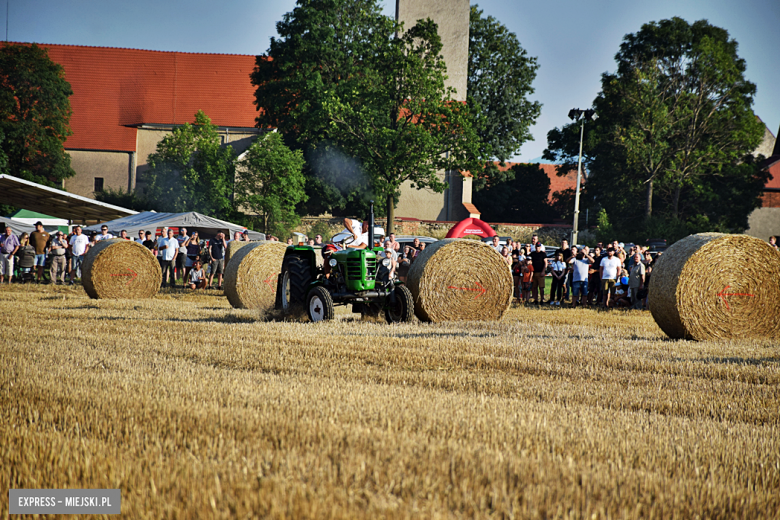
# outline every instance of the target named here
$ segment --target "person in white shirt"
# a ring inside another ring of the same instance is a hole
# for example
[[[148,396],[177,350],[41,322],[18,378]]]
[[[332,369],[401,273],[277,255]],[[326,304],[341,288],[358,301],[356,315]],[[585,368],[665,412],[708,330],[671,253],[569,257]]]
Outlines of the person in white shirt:
[[[552,283],[550,290],[550,305],[560,305],[563,298],[563,290],[565,285],[566,265],[563,260],[563,255],[560,251],[555,254],[555,259],[551,264]]]
[[[173,270],[173,266],[178,252],[179,244],[172,229],[168,229],[167,234],[167,238],[162,238],[158,240],[158,250],[161,255],[159,259],[162,271],[162,286],[165,286],[170,275],[170,286],[175,288],[176,282]]]
[[[379,254],[382,259],[386,258],[390,259],[391,263],[388,267],[389,271],[389,280],[393,280],[397,266],[397,253],[393,250],[392,246],[389,241],[386,241],[384,251]]]
[[[361,223],[360,221],[353,219],[345,218],[344,223],[346,230],[344,231],[351,233],[353,236],[353,241],[345,247],[360,249],[365,249],[368,245],[368,233],[369,223],[365,222]]]
[[[500,245],[500,239],[497,235],[492,238],[492,245],[493,249],[497,251],[500,255],[501,254],[503,246]]]
[[[611,295],[614,290],[616,281],[619,277],[622,270],[622,263],[619,258],[615,257],[615,249],[611,246],[607,251],[607,258],[602,259],[600,266],[600,277],[602,281],[602,290],[604,294],[603,298],[603,302],[606,307],[609,307],[610,299]]]
[[[594,261],[590,254],[588,246],[584,246],[582,251],[571,257],[568,263],[572,265],[572,307],[576,307],[578,302],[578,295],[580,305],[587,304],[589,267]]]
[[[193,290],[198,289],[204,289],[206,285],[205,275],[202,268],[202,263],[198,258],[194,263],[188,275],[188,283],[189,287]]]
[[[398,257],[398,253],[396,252],[390,239],[386,239],[388,240],[385,240],[384,245],[385,253],[390,252],[394,263],[397,262]]]
[[[168,227],[163,227],[160,235],[156,240],[155,248],[157,252],[158,261],[159,260],[161,260],[162,256],[162,252],[159,248],[160,245],[162,240],[166,240],[167,239],[168,231]]]
[[[145,240],[145,235],[144,230],[139,230],[138,234],[138,238],[135,239],[136,242],[142,244],[142,246]]]
[[[70,285],[73,285],[77,274],[80,269],[85,255],[89,248],[90,242],[89,238],[86,235],[82,234],[82,229],[79,225],[74,228],[74,234],[70,239],[69,243],[71,251],[70,280]]]
[[[96,235],[95,238],[95,242],[98,242],[102,240],[105,240],[114,238],[114,236],[108,232],[108,227],[104,224],[101,228],[101,234]]]

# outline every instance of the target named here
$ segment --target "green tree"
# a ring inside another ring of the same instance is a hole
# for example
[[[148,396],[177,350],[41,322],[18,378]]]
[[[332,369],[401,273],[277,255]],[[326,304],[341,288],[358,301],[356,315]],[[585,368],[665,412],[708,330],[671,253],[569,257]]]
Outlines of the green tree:
[[[267,56],[258,56],[251,80],[256,87],[255,103],[258,108],[257,125],[262,128],[277,128],[283,135],[288,146],[303,151],[307,162],[305,169],[308,201],[299,207],[303,211],[314,214],[343,210],[368,197],[370,182],[360,169],[358,161],[351,165],[343,160],[339,144],[328,140],[326,134],[329,119],[322,103],[325,90],[342,88],[342,79],[364,73],[366,60],[382,45],[381,38],[390,33],[391,20],[383,15],[377,0],[299,0],[293,11],[286,13],[277,25],[278,38],[272,38]]]
[[[297,226],[300,220],[295,211],[296,205],[306,199],[304,188],[305,179],[302,170],[305,162],[301,150],[292,151],[286,146],[278,133],[274,132],[265,135],[252,143],[245,156],[239,163],[239,171],[236,186],[236,205],[246,212],[257,214],[262,222],[262,231],[280,236],[288,234],[289,230]]]
[[[551,184],[548,176],[538,163],[532,164],[517,164],[512,167],[511,180],[489,185],[484,189],[474,194],[474,202],[478,207],[483,208],[482,219],[493,222],[532,223],[550,223],[556,217],[556,212],[548,201]]]
[[[492,16],[485,17],[477,5],[472,5],[470,12],[468,75],[468,95],[473,106],[474,124],[482,144],[482,155],[496,159],[503,163],[517,153],[524,142],[532,139],[529,129],[540,115],[541,103],[527,100],[534,91],[532,87],[539,66],[535,57],[529,57],[514,34]],[[475,178],[475,188],[480,189],[489,182],[499,182],[506,179],[505,174],[511,175],[511,169],[502,173],[490,163],[488,170],[489,174]]]
[[[645,24],[638,33],[626,35],[616,58],[618,66],[616,73],[602,75],[602,89],[593,104],[600,119],[586,125],[584,161],[592,174],[586,188],[607,210],[617,229],[640,231],[655,216],[669,220],[672,228],[742,230],[750,208],[755,207],[760,193],[760,174],[749,156],[761,139],[763,128],[751,109],[755,86],[744,78],[745,63],[737,54],[737,44],[725,30],[701,21],[690,24],[679,18]],[[549,133],[545,158],[562,159],[567,163],[560,172],[568,171],[576,156],[576,123]],[[744,205],[733,200],[737,192],[748,199]],[[643,219],[637,219],[636,207],[642,208]]]
[[[46,51],[35,44],[27,45],[4,44],[0,50],[0,129],[5,137],[0,145],[7,160],[7,172],[14,176],[47,185],[54,186],[64,179],[76,175],[70,165],[70,156],[64,151],[64,141],[72,133],[69,127],[71,112],[69,97],[72,93],[70,85],[66,80],[63,67],[51,61]]]
[[[364,74],[342,81],[350,86],[344,93],[326,90],[323,101],[330,121],[327,136],[338,142],[347,153],[360,158],[362,167],[370,179],[375,194],[385,202],[389,233],[393,230],[394,207],[400,195],[400,186],[408,180],[413,187],[443,192],[446,185],[436,173],[441,170],[478,169],[479,139],[471,124],[471,117],[467,105],[452,100],[453,89],[446,89],[444,83],[446,68],[441,53],[441,43],[435,22],[422,20],[396,38],[388,33],[385,47],[375,56]]]
[[[155,210],[172,212],[198,211],[213,217],[225,219],[231,218],[235,213],[233,198],[236,162],[235,153],[230,145],[222,147],[216,127],[203,111],[197,111],[193,125],[188,123],[176,128],[158,143],[156,152],[149,155],[148,160],[150,168],[144,175],[146,199]]]
[[[445,185],[434,172],[443,169],[477,169],[480,165],[472,160],[478,153],[478,138],[472,128],[468,107],[450,100],[451,91],[444,88],[445,66],[440,56],[441,44],[433,22],[423,21],[406,31],[392,19],[382,15],[378,0],[298,0],[296,8],[276,26],[281,38],[272,40],[267,59],[259,58],[252,76],[258,109],[258,125],[278,127],[296,147],[306,149],[306,158],[327,156],[334,148],[356,161],[351,168],[357,173],[346,185],[353,197],[368,196],[366,179],[375,196],[384,201],[385,211],[391,222],[401,183],[408,180],[416,187],[442,191]],[[326,166],[317,181],[332,186],[340,172]]]

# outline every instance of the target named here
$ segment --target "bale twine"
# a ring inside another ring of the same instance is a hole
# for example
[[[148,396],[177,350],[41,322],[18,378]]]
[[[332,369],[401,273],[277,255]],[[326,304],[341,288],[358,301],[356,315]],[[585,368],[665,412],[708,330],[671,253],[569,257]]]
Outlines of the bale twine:
[[[499,320],[510,307],[513,290],[513,280],[510,268],[499,254],[489,246],[479,241],[463,239],[444,239],[427,246],[413,262],[408,274],[407,284],[414,298],[415,314],[421,321],[436,322],[459,320]]]
[[[224,278],[224,292],[232,306],[236,308],[257,309],[268,311],[274,308],[277,286],[277,278],[280,272],[287,245],[274,241],[257,241],[236,249],[230,262],[225,269]]]
[[[673,244],[658,259],[653,268],[648,289],[648,304],[656,323],[670,338],[698,340],[777,337],[780,332],[780,254],[762,240],[744,235],[731,235],[715,233],[705,233],[690,236]]]
[[[228,243],[226,252],[225,253],[225,257],[224,268],[226,269],[228,264],[230,260],[235,254],[239,249],[251,244],[256,243],[249,241],[239,241],[233,240]]]
[[[94,299],[130,299],[151,298],[159,291],[162,280],[161,268],[157,259],[147,248],[137,242],[119,239],[101,241],[89,249],[82,265],[82,285],[89,296]]]

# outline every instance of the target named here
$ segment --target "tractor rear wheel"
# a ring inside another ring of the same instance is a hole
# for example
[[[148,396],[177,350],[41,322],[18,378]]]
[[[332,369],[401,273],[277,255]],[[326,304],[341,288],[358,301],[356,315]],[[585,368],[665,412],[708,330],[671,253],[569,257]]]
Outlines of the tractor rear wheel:
[[[316,286],[308,293],[307,300],[307,309],[309,318],[312,322],[316,322],[334,319],[334,304],[330,294],[323,286]]]
[[[282,271],[279,277],[276,307],[282,310],[285,314],[289,313],[296,307],[300,307],[304,305],[306,301],[306,292],[312,280],[311,269],[309,264],[309,260],[296,255],[290,255],[283,260]]]
[[[398,285],[394,288],[395,296],[395,303],[385,309],[385,315],[387,323],[392,323],[407,322],[411,321],[414,315],[414,303],[412,295],[409,289],[404,285]]]

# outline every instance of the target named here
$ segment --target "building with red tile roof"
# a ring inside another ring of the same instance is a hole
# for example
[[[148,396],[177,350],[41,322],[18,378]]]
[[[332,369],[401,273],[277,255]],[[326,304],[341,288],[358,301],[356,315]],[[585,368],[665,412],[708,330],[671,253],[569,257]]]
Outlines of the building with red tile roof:
[[[133,49],[60,45],[39,45],[47,50],[50,58],[64,67],[66,79],[71,85],[74,93],[70,100],[73,113],[71,124],[73,134],[66,142],[66,148],[78,150],[109,150],[130,152],[136,150],[137,127],[146,124],[178,125],[192,121],[195,113],[202,109],[217,126],[254,128],[256,111],[252,102],[254,91],[249,79],[255,63],[255,56],[150,51]]]
[[[555,194],[569,189],[576,190],[576,183],[577,173],[576,169],[563,176],[558,176],[557,171],[558,165],[554,164],[541,164],[537,164],[547,175],[550,181],[550,190],[548,200],[552,204]],[[499,162],[496,165],[500,171],[505,171],[516,165],[526,163],[518,163],[508,162],[502,167]],[[584,186],[585,178],[583,174],[581,187]]]
[[[255,126],[254,90],[249,76],[254,67],[255,56],[151,51],[137,49],[38,44],[47,51],[50,58],[64,67],[65,77],[73,91],[70,101],[72,112],[70,123],[72,134],[65,143],[76,176],[65,181],[64,188],[75,194],[92,197],[94,191],[104,188],[135,189],[145,169],[148,155],[156,150],[157,143],[177,125],[192,122],[197,111],[202,109],[219,128],[223,143],[230,143],[238,153],[243,152],[260,132]]]

